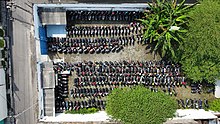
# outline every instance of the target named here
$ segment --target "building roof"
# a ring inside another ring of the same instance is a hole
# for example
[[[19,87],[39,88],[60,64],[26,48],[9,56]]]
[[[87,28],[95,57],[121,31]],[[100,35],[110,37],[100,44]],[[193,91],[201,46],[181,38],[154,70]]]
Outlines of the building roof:
[[[169,120],[162,124],[197,124],[199,123],[192,119],[179,119],[177,120]]]
[[[51,62],[44,62],[41,66],[42,70],[42,74],[43,88],[55,88],[55,76],[53,68],[53,63]]]
[[[198,109],[200,110],[194,109],[187,109],[181,110],[183,109],[178,109],[176,112],[177,117],[174,119],[193,119],[198,120],[211,119],[215,119],[218,117],[216,116],[212,113],[204,110],[205,109]]]
[[[216,98],[220,98],[220,80],[217,80],[215,88],[215,96]]]
[[[62,0],[63,4],[64,2],[67,3],[143,3],[150,2],[153,0],[73,0],[75,1],[69,0]],[[186,0],[186,3],[194,3],[198,0]],[[53,3],[59,3],[59,0],[53,0],[52,4]],[[177,0],[180,1],[182,0]]]

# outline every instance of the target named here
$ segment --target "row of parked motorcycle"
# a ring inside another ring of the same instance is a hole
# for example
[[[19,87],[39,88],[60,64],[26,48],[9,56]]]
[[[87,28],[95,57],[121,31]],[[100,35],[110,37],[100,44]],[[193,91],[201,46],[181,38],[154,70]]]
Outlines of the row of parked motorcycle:
[[[55,52],[63,53],[67,53],[72,54],[72,53],[77,54],[77,53],[82,54],[94,54],[94,53],[98,54],[102,53],[103,54],[113,53],[117,53],[121,51],[121,49],[122,51],[124,46],[135,45],[135,41],[138,40],[138,43],[144,43],[144,38],[143,40],[142,36],[130,36],[128,37],[107,38],[97,38],[93,39],[89,38],[76,39],[66,38],[59,38],[49,37],[47,43],[48,51]]]
[[[184,109],[188,108],[195,109],[200,109],[209,108],[208,100],[207,99],[201,100],[203,99],[197,99],[193,98],[195,99],[187,99],[185,100],[181,99],[177,99],[177,101],[179,108],[183,108]]]
[[[108,95],[115,87],[110,86],[108,87],[80,87],[78,88],[76,87],[70,90],[70,94],[72,98],[78,98],[93,97],[104,97]]]
[[[146,76],[140,75],[142,76],[136,75],[122,75],[118,74],[114,76],[85,76],[75,77],[74,80],[74,85],[78,87],[87,86],[108,86],[115,85],[119,86],[126,85],[133,85],[140,84],[140,83],[146,86],[180,86],[184,85],[184,81],[183,77],[174,77],[175,80],[170,80],[170,77],[160,77]]]
[[[76,26],[77,25],[71,26],[66,27],[67,32],[67,36],[70,37],[76,37],[74,38],[81,37],[120,37],[134,35],[142,34],[143,32],[141,24],[137,22],[131,22],[130,25],[100,25],[102,26],[92,25],[86,26],[82,25]]]
[[[92,98],[87,100],[81,100],[69,101],[57,98],[55,104],[55,109],[57,113],[61,113],[68,110],[70,111],[74,110],[78,111],[77,110],[85,108],[90,108],[94,107],[99,109],[100,110],[104,110],[106,105],[106,101],[105,100]]]
[[[102,73],[127,73],[136,73],[134,74],[143,73],[151,73],[150,77],[151,76],[156,76],[157,73],[162,74],[168,76],[181,76],[181,69],[180,65],[168,62],[162,61],[132,61],[134,60],[128,61],[125,60],[121,61],[86,61],[70,63],[63,62],[53,63],[55,72],[66,71],[66,70],[71,71],[76,71],[77,75],[80,76],[80,75],[87,76],[95,75],[98,76],[107,76],[104,74],[97,74],[97,72]],[[87,75],[86,73],[82,74],[79,73],[82,72],[87,72],[88,70],[89,74]],[[174,74],[169,74],[172,73]]]
[[[126,66],[122,67],[118,66],[99,66],[93,65],[92,67],[86,66],[78,67],[74,67],[74,69],[76,72],[77,76],[131,76],[129,75],[136,76],[144,76],[155,77],[155,79],[163,77],[163,78],[167,77],[167,80],[178,80],[176,79],[177,77],[175,76],[181,76],[181,75],[180,71],[170,69],[166,68],[160,68],[142,67],[134,65],[135,66]],[[58,69],[60,69],[59,67]]]
[[[100,10],[77,10],[75,11],[67,11],[67,21],[79,21],[77,20],[84,21],[116,21],[125,21],[129,22],[134,20],[137,19],[141,18],[143,16],[143,12],[141,11],[116,11]]]
[[[202,84],[204,85],[200,84],[202,83],[192,83],[191,85],[190,83],[191,89],[191,93],[195,94],[196,93],[202,94],[200,93],[204,92],[207,93],[211,93],[215,94],[215,84],[208,83]],[[205,89],[201,88],[203,87],[203,85],[205,86],[207,88]]]
[[[65,98],[68,97],[69,91],[68,87],[69,75],[63,74],[58,74],[57,79],[57,85],[55,87],[55,95],[61,97]]]
[[[127,60],[111,61],[89,61],[83,60],[85,61],[75,62],[72,64],[75,66],[76,66],[80,67],[84,65],[87,65],[92,66],[93,64],[97,65],[116,66],[134,66],[134,65],[142,67],[142,66],[145,67],[164,67],[168,68],[175,67],[180,67],[180,65],[178,64],[176,64],[170,61],[162,60],[149,60],[145,61],[131,60]],[[71,63],[62,63],[66,66],[72,65]]]

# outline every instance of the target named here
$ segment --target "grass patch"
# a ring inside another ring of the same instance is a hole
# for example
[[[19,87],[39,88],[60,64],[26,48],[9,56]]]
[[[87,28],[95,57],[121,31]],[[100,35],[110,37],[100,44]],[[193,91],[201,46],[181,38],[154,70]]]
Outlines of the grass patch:
[[[82,109],[69,111],[69,110],[64,113],[67,114],[90,114],[95,113],[99,111],[98,109],[93,107],[94,108],[87,108],[89,109],[85,108]]]

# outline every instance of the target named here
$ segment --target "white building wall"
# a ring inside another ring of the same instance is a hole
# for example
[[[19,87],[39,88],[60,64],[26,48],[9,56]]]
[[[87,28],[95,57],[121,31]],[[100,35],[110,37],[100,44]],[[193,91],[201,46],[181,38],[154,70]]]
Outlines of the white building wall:
[[[0,67],[0,86],[3,85],[5,85],[5,73],[4,69]]]
[[[216,98],[220,98],[220,80],[217,80],[215,90],[215,96]]]

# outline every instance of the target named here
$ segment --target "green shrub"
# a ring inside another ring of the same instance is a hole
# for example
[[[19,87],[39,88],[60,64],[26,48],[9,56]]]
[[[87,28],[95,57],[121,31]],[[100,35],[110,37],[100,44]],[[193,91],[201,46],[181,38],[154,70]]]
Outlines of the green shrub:
[[[113,117],[111,118],[121,121],[126,124],[160,124],[165,121],[166,121],[167,118],[172,118],[177,108],[177,106],[176,101],[169,96],[161,92],[156,92],[158,93],[152,92],[146,88],[141,86],[137,86],[137,87],[130,88],[126,87],[127,88],[117,89],[113,90],[111,94],[107,97],[106,113],[111,116]]]
[[[69,111],[69,110],[65,112],[66,114],[70,113],[68,114],[90,114],[95,113],[99,111],[98,109],[93,107],[94,108],[87,108],[89,109],[84,108],[82,109]]]
[[[208,109],[215,111],[220,112],[220,99],[217,99],[213,100],[210,104],[210,108]]]
[[[0,48],[3,48],[5,43],[3,39],[0,39]]]
[[[0,37],[3,37],[4,35],[4,30],[0,28]]]

